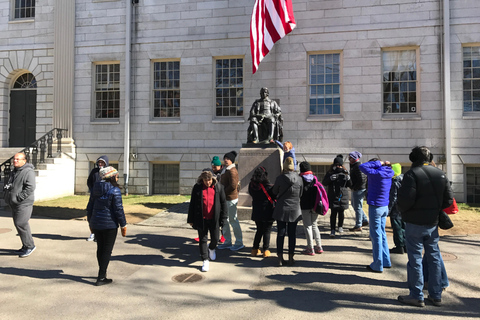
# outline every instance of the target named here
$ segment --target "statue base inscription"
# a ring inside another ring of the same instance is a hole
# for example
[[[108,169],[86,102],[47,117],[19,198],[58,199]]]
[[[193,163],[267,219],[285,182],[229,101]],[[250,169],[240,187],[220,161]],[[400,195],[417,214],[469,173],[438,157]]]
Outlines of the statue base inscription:
[[[281,174],[282,167],[283,151],[274,144],[260,144],[248,143],[242,145],[239,154],[238,159],[239,179],[241,183],[241,188],[239,193],[238,210],[237,215],[240,220],[249,220],[251,217],[251,207],[252,201],[250,196],[248,193],[248,185],[255,169],[260,166],[264,167],[268,173],[268,177],[272,185],[275,181],[276,177]]]

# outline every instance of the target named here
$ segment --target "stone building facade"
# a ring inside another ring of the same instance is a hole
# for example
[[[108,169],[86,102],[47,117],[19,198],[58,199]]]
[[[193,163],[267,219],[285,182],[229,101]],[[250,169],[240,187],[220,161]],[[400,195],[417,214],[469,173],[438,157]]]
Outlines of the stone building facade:
[[[109,0],[36,0],[35,15],[32,19],[16,19],[11,15],[15,1],[3,1],[0,5],[0,62],[0,140],[4,148],[9,146],[9,128],[10,92],[18,74],[33,73],[37,82],[36,137],[54,126],[68,126],[72,145],[76,147],[76,193],[87,192],[85,181],[95,159],[105,153],[127,178],[130,193],[148,194],[169,192],[187,194],[202,168],[208,167],[213,156],[240,149],[246,138],[249,110],[261,87],[269,87],[270,95],[280,103],[284,117],[284,139],[293,142],[299,161],[306,159],[320,172],[340,153],[347,157],[350,151],[357,150],[364,154],[364,160],[376,157],[409,166],[408,154],[413,146],[426,145],[432,149],[436,160],[451,178],[458,201],[480,202],[480,32],[480,1],[473,0],[294,0],[293,5],[297,26],[292,33],[277,43],[261,64],[257,73],[252,74],[249,34],[253,0],[182,1],[162,0],[140,0],[127,8],[131,1]],[[74,15],[74,24],[62,29],[62,16]],[[58,36],[69,31],[74,35],[72,44]],[[131,40],[131,53],[125,50],[127,38]],[[73,63],[59,58],[73,56]],[[67,67],[62,79],[56,75]]]

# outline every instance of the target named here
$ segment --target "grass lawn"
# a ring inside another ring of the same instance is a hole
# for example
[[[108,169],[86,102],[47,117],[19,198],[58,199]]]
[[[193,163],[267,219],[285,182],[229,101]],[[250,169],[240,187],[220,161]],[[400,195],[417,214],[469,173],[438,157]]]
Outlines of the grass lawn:
[[[151,196],[139,195],[130,195],[127,197],[123,195],[123,202],[126,218],[128,223],[137,223],[165,210],[178,203],[182,203],[189,200],[191,196],[171,195],[155,195]],[[39,202],[35,202],[33,211],[33,215],[59,219],[86,219],[86,208],[89,200],[89,196],[76,195],[53,200]]]

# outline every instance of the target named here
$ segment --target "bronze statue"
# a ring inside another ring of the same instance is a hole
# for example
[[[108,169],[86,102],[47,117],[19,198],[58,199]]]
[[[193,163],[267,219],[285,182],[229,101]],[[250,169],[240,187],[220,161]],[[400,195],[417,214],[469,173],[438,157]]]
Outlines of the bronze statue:
[[[269,98],[269,93],[268,88],[263,87],[260,91],[261,99],[257,99],[253,104],[250,111],[249,119],[250,123],[247,134],[247,143],[270,143],[271,140],[275,140],[282,141],[283,135],[283,121],[279,105],[274,101]]]

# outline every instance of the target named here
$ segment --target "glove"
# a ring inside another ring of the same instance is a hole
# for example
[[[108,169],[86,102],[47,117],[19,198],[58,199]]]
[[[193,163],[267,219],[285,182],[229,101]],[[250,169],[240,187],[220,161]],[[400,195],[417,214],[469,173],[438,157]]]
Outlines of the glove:
[[[121,228],[121,231],[122,237],[126,237],[127,231],[127,227],[125,226]]]
[[[330,176],[330,180],[333,181],[337,179],[338,177],[338,175],[336,174],[334,174]]]

